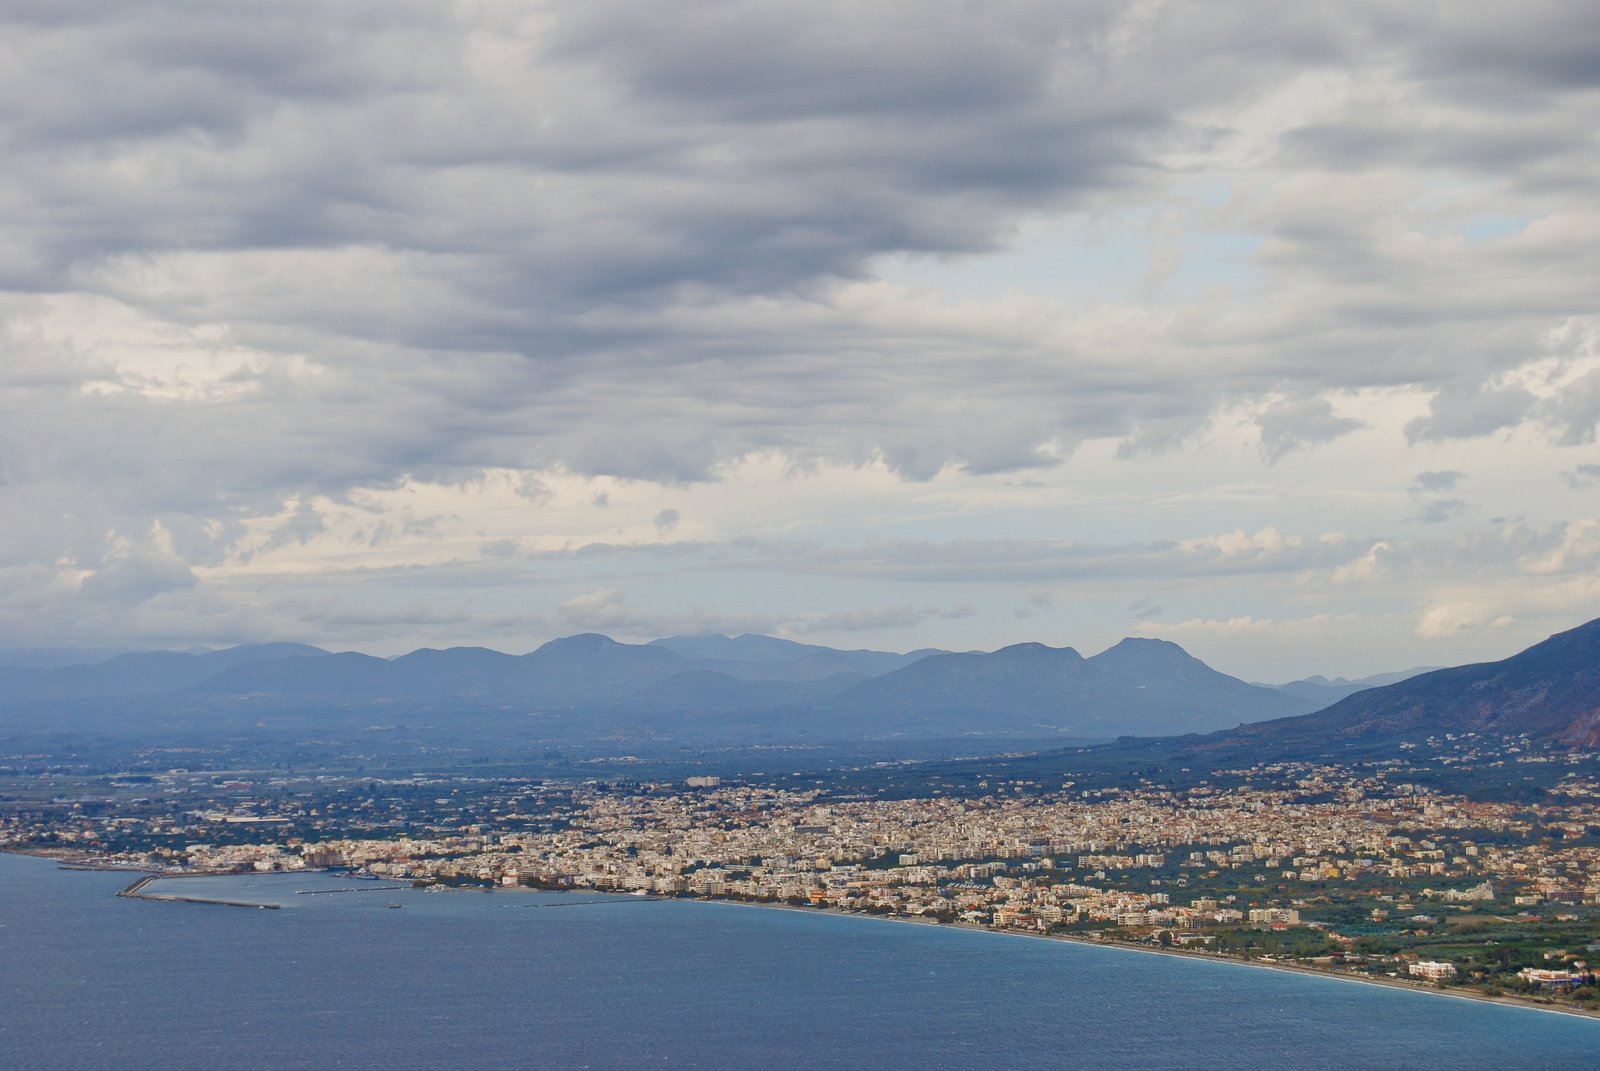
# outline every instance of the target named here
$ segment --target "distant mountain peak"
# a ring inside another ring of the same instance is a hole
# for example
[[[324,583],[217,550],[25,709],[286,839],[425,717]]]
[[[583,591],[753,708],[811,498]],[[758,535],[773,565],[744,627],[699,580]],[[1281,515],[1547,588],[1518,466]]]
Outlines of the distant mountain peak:
[[[1176,643],[1156,638],[1128,637],[1087,660],[1099,668],[1118,671],[1141,670],[1149,668],[1169,668],[1174,666],[1197,667],[1206,665]]]
[[[584,650],[593,650],[613,646],[623,646],[604,634],[592,633],[581,633],[553,639],[540,646],[539,651]]]
[[[1082,655],[1071,646],[1056,648],[1037,642],[1024,642],[1007,646],[995,651],[993,655],[1014,657],[1025,656],[1052,656],[1073,661],[1082,661]]]
[[[1191,657],[1187,651],[1175,642],[1163,639],[1150,637],[1126,637],[1102,653],[1107,654],[1119,651],[1131,653],[1135,652],[1140,653],[1160,652]]]
[[[1157,637],[1129,636],[1119,641],[1113,647],[1141,647],[1167,649],[1178,651],[1185,651],[1180,645],[1173,641]]]
[[[709,662],[723,669],[734,663],[762,666],[798,665],[803,662],[827,659],[839,670],[857,671],[873,675],[885,673],[912,663],[937,651],[925,650],[904,654],[866,650],[842,650],[749,632],[733,637],[712,633],[671,636],[652,641],[648,646],[665,649],[687,658]]]
[[[329,652],[321,648],[305,644],[292,642],[270,642],[268,643],[249,643],[203,653],[205,657],[230,656],[239,660],[294,657],[313,657],[326,656]]]
[[[747,632],[731,637],[714,632],[666,637],[652,641],[649,646],[664,648],[689,658],[771,663],[794,661],[828,649],[794,641]]]

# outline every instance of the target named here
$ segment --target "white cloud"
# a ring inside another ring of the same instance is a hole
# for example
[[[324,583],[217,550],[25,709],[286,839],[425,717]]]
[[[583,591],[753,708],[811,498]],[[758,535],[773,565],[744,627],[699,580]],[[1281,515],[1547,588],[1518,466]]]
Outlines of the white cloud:
[[[1495,606],[1471,602],[1453,602],[1431,607],[1423,613],[1417,624],[1417,634],[1423,639],[1436,639],[1450,637],[1464,631],[1489,628],[1502,629],[1512,625],[1515,619],[1508,614],[1500,613]]]
[[[645,619],[640,612],[624,604],[622,589],[608,588],[574,596],[561,602],[557,608],[561,617],[572,626],[584,630],[605,630],[630,632]]]

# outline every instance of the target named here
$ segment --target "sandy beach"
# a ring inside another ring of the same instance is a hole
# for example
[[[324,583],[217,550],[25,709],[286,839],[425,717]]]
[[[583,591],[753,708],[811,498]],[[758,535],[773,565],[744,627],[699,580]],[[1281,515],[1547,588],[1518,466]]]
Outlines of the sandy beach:
[[[1381,978],[1278,961],[1268,961],[1183,949],[1153,947],[1127,942],[1084,937],[1067,934],[1036,933],[1010,929],[999,929],[971,923],[946,923],[909,917],[882,915],[831,908],[811,907],[730,899],[702,899],[701,902],[808,913],[819,913],[923,926],[935,926],[980,932],[1002,937],[1063,942],[1131,953],[1181,958],[1289,973],[1347,982],[1385,987],[1434,996],[1497,1004],[1600,1021],[1600,1009],[1590,1010],[1514,995],[1493,995],[1466,990],[1440,987],[1426,982],[1397,978]]]

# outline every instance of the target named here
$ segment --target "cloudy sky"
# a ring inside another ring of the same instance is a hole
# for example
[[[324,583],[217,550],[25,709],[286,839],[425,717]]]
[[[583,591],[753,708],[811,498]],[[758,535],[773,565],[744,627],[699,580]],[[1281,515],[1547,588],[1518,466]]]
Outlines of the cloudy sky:
[[[1600,26],[1590,0],[1447,4],[998,0],[691,2],[523,0],[8,0],[0,25],[0,646],[184,646],[285,639],[392,655],[422,645],[480,644],[514,652],[581,630],[633,640],[691,631],[760,631],[840,646],[990,648],[1026,639],[1096,651],[1128,633],[1169,637],[1226,671],[1272,681],[1498,657],[1600,613]]]

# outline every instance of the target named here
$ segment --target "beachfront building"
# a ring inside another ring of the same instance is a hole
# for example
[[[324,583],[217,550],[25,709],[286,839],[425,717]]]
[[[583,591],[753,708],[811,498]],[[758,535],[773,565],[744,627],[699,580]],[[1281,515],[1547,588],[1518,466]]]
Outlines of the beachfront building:
[[[1444,982],[1454,980],[1457,974],[1457,970],[1453,963],[1430,961],[1420,961],[1409,964],[1408,971],[1410,976],[1436,982]]]
[[[1554,970],[1528,967],[1518,972],[1518,976],[1531,985],[1537,988],[1566,989],[1582,984],[1585,980],[1585,976],[1566,970]]]

